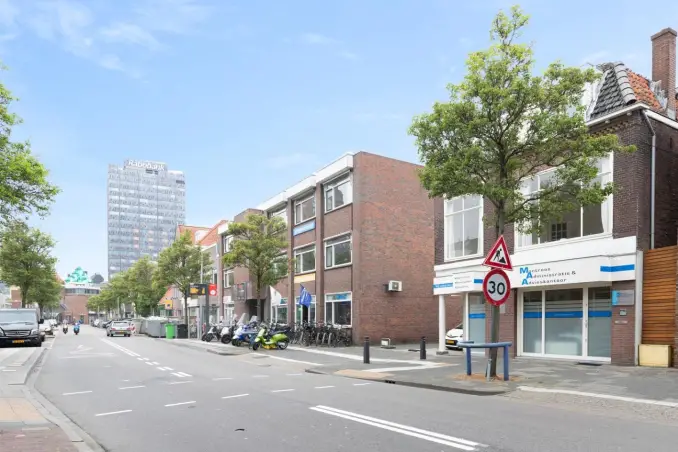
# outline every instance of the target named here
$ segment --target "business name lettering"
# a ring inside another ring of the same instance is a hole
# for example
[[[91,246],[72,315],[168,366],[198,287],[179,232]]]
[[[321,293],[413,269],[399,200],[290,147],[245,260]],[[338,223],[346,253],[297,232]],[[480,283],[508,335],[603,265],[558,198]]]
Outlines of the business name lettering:
[[[576,275],[576,271],[572,270],[566,271],[554,271],[549,267],[538,267],[534,268],[526,267],[519,267],[519,273],[522,277],[521,282],[521,286],[554,284],[561,284],[566,282],[571,277]]]
[[[138,168],[155,170],[162,171],[166,171],[166,165],[162,163],[148,161],[130,160],[125,161],[125,167],[133,167]]]

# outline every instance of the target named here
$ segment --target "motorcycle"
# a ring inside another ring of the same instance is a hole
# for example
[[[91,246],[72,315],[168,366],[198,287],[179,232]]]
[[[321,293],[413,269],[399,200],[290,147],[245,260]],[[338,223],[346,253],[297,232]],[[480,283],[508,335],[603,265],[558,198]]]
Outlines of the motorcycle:
[[[231,342],[232,338],[234,337],[234,333],[236,328],[236,324],[235,323],[230,326],[224,326],[221,331],[221,341],[223,344],[227,344]]]
[[[221,339],[221,334],[222,328],[220,328],[216,325],[212,325],[207,332],[202,336],[201,340],[203,341],[210,342],[216,337],[217,341]]]
[[[262,325],[252,345],[252,349],[256,351],[260,346],[266,349],[274,349],[276,348],[282,350],[286,349],[289,344],[289,340],[287,334],[286,335],[288,329],[276,330],[269,330],[267,326]]]
[[[244,324],[245,313],[243,315],[238,323],[238,326],[233,335],[230,343],[234,346],[239,346],[246,342],[249,345],[251,345],[253,340],[256,336],[258,331],[257,323],[257,317],[253,316],[251,320],[248,324]]]
[[[68,328],[65,324],[62,329],[64,335],[65,334],[68,332]]]
[[[80,326],[79,324],[76,324],[74,327],[73,331],[75,335],[78,335],[79,334]]]

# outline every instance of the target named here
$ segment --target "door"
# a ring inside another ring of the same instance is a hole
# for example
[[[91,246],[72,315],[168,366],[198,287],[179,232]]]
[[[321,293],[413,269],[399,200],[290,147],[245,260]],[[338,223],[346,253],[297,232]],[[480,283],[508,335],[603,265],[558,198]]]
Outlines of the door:
[[[466,339],[475,343],[486,343],[486,305],[483,293],[469,293],[467,296],[467,313],[468,313],[466,325],[468,332],[465,332]],[[478,353],[484,353],[483,349],[471,350]]]

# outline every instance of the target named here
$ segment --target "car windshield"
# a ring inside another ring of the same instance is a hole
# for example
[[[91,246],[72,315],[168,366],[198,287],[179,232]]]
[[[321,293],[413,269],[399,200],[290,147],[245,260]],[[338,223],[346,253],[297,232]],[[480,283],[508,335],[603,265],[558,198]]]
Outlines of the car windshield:
[[[116,327],[127,327],[129,325],[128,322],[113,322],[111,325],[111,326]]]
[[[19,324],[31,324],[36,323],[36,315],[34,311],[22,311],[18,310],[16,311],[0,311],[0,325]]]

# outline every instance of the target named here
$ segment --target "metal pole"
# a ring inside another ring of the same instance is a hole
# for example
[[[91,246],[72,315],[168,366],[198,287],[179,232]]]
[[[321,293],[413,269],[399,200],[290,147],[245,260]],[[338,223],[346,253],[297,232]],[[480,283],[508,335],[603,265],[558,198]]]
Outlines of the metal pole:
[[[448,354],[445,343],[446,325],[446,309],[444,295],[439,295],[439,310],[438,317],[439,315],[438,336],[438,348],[437,355],[444,355]]]
[[[420,360],[426,360],[426,337],[424,336],[421,337],[420,346]]]
[[[363,360],[364,364],[370,364],[370,341],[369,337],[365,336],[364,341]]]

